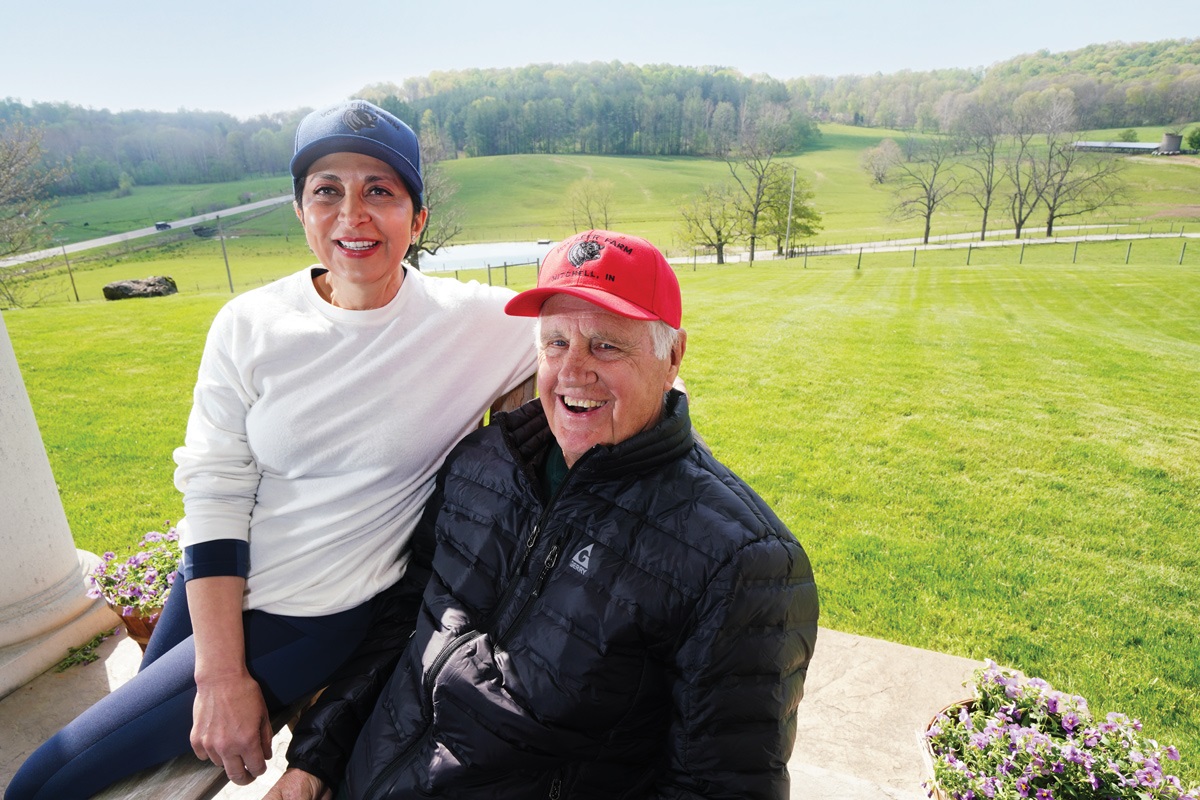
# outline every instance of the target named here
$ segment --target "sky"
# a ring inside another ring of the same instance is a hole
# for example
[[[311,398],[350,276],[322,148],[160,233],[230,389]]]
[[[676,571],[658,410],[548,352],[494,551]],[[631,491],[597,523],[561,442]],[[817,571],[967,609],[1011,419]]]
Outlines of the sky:
[[[259,114],[325,106],[351,97],[367,86],[423,76],[436,71],[598,61],[732,67],[747,76],[765,74],[777,78],[982,67],[1043,49],[1061,53],[1095,43],[1156,41],[1200,36],[1200,6],[1193,0],[1087,0],[911,0],[851,2],[844,0],[607,0],[587,2],[440,0],[418,3],[407,0],[208,0],[201,2],[126,0],[110,4],[79,0],[15,0],[0,13],[6,35],[0,65],[0,96],[24,102],[64,102],[89,108],[223,111],[243,119]]]

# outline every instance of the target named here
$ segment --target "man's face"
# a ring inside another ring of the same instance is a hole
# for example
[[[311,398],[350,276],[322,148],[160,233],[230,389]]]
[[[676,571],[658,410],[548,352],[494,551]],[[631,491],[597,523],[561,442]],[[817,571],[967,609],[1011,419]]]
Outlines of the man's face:
[[[678,371],[684,348],[683,332],[679,344],[665,361],[655,357],[650,323],[618,316],[586,301],[567,295],[554,295],[543,304],[540,315],[538,386],[541,400],[552,432],[562,449],[568,467],[594,445],[619,443],[657,424],[662,414],[664,393],[670,388]]]

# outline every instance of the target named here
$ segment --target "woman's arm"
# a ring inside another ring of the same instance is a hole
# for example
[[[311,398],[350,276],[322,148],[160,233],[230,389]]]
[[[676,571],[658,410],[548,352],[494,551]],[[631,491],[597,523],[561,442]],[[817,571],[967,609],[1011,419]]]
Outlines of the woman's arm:
[[[197,696],[194,705],[191,745],[198,758],[210,760],[223,768],[233,784],[245,785],[266,771],[266,759],[271,757],[272,732],[268,712],[260,687],[247,670],[241,608],[246,579],[231,575],[192,579],[187,585],[188,599],[195,639]]]

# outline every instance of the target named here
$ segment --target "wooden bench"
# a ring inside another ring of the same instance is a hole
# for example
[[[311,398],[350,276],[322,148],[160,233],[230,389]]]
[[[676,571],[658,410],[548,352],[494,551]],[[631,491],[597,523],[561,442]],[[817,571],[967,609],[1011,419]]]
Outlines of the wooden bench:
[[[197,759],[194,754],[187,753],[165,763],[131,775],[94,796],[93,800],[210,800],[218,794],[228,782],[225,771],[210,762]],[[305,698],[273,716],[271,721],[273,733],[278,733],[284,725],[292,726],[312,699]],[[265,794],[270,787],[263,784],[261,793]]]

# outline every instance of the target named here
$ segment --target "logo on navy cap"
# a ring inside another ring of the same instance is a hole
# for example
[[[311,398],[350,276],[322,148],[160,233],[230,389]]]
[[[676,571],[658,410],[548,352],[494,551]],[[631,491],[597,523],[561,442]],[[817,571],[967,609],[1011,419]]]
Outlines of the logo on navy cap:
[[[378,118],[372,111],[364,107],[359,106],[350,108],[343,113],[342,121],[344,125],[356,133],[365,128],[373,128],[377,126]]]

